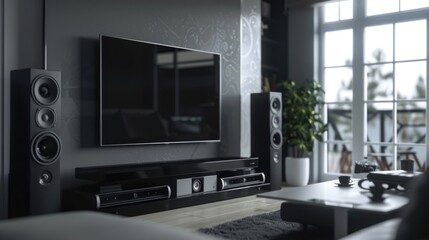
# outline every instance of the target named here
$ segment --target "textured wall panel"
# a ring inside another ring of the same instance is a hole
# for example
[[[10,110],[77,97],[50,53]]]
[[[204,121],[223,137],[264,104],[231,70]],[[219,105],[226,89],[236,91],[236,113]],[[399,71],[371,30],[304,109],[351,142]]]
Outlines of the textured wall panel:
[[[241,156],[250,156],[251,149],[250,148],[251,143],[250,128],[250,93],[260,92],[261,88],[261,48],[260,44],[261,34],[261,22],[260,7],[261,3],[260,0],[242,0],[241,7],[242,14],[241,21],[241,91]]]
[[[170,0],[96,0],[46,0],[46,35],[48,68],[62,71],[62,106],[63,110],[61,137],[64,145],[61,160],[61,166],[66,185],[70,183],[66,179],[73,179],[74,167],[115,164],[150,162],[209,157],[240,155],[240,90],[240,0],[223,0],[219,1],[205,0],[184,0],[180,1]],[[99,147],[99,109],[98,38],[99,34],[122,37],[222,53],[222,143],[177,144],[150,146],[112,147]]]

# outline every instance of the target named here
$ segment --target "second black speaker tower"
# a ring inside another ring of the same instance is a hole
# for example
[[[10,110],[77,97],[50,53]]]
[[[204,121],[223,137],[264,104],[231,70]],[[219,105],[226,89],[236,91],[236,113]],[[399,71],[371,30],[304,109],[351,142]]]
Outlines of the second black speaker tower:
[[[265,173],[267,178],[271,185],[271,190],[276,190],[281,188],[282,184],[282,129],[282,94],[278,92],[266,92],[264,93],[257,93],[251,94],[251,155],[254,157],[259,157],[259,169]]]
[[[11,72],[11,126],[9,190],[9,216],[12,217],[47,213],[59,211],[61,206],[60,191],[60,163],[61,143],[59,135],[60,130],[61,102],[61,72],[33,69],[19,69]]]

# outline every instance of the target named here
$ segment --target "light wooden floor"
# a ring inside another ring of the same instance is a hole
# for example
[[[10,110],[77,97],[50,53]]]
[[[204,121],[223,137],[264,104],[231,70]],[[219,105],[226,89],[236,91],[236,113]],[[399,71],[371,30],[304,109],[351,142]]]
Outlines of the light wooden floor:
[[[256,195],[222,201],[183,208],[149,214],[132,217],[135,219],[143,219],[172,226],[183,228],[192,231],[194,231],[200,228],[209,227],[233,220],[242,218],[248,216],[260,214],[275,211],[280,209],[280,205],[282,201],[271,199],[255,197]]]

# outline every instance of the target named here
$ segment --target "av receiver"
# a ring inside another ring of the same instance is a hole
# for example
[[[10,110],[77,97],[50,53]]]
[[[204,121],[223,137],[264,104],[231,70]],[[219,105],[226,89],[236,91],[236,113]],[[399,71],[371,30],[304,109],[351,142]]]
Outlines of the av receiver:
[[[265,183],[265,174],[263,173],[251,173],[249,174],[240,175],[234,176],[224,177],[220,178],[220,190],[225,190],[229,189],[236,188],[261,184]]]
[[[171,188],[167,184],[162,186],[150,187],[112,192],[94,194],[96,205],[96,209],[100,209],[115,206],[120,206],[128,204],[137,203],[155,200],[168,199],[171,197]]]

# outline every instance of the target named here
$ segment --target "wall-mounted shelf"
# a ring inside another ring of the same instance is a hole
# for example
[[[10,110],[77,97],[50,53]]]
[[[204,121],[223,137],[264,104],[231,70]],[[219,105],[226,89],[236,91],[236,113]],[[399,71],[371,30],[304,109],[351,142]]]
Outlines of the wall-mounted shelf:
[[[262,87],[263,91],[276,90],[276,86],[280,80],[286,80],[287,72],[287,20],[284,0],[261,0],[261,28],[262,33],[261,40],[261,71]]]

